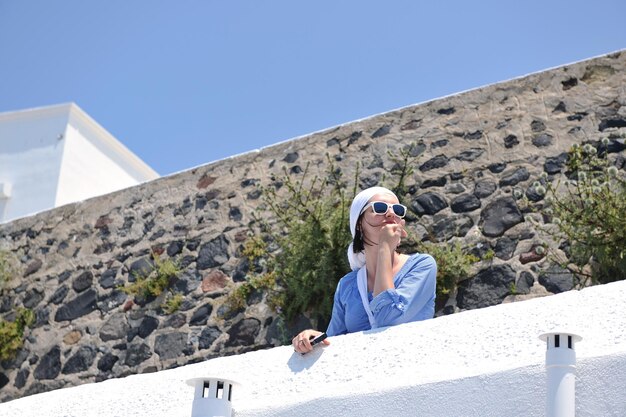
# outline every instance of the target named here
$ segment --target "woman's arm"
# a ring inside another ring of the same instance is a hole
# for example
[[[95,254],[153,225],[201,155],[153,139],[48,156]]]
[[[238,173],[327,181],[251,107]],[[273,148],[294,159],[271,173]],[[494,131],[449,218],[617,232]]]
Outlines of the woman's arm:
[[[421,255],[421,259],[417,261],[405,275],[399,279],[397,288],[386,289],[374,297],[370,304],[373,314],[376,327],[381,327],[413,321],[432,317],[434,310],[434,305],[437,269],[435,261],[430,255]],[[411,260],[406,262],[415,262]]]
[[[333,305],[331,319],[328,327],[326,332],[328,336],[334,336],[348,333],[347,328],[345,321],[345,310],[343,305],[340,300],[340,296],[342,281],[339,281],[335,292]]]
[[[376,270],[376,279],[374,284],[373,293],[374,297],[386,290],[394,288],[393,275],[393,261],[395,254],[395,250],[400,242],[401,238],[406,237],[407,233],[404,228],[404,220],[397,224],[389,224],[384,226],[381,230],[378,247]]]
[[[331,320],[326,332],[328,336],[333,336],[347,333],[347,329],[345,323],[345,311],[340,299],[340,294],[342,281],[340,281],[337,286],[334,298]],[[292,344],[295,351],[299,353],[306,353],[312,350],[313,348],[310,343],[310,339],[321,334],[321,332],[313,329],[308,329],[301,332],[292,339]],[[327,339],[322,342],[327,345],[331,344]]]

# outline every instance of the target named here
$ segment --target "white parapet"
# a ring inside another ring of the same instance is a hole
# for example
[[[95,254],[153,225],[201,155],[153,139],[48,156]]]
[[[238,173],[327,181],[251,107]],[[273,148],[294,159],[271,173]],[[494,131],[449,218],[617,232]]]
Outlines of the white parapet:
[[[195,390],[186,384],[188,379],[206,375],[217,375],[240,383],[231,398],[235,417],[322,415],[337,417],[400,416],[458,417],[545,416],[546,379],[544,362],[546,347],[536,336],[554,329],[567,329],[585,336],[585,341],[577,346],[576,416],[626,416],[626,282],[618,282],[543,298],[470,311],[426,321],[329,338],[330,345],[317,347],[312,353],[302,356],[288,346],[221,358],[154,373],[138,375],[39,394],[0,404],[0,416],[40,417],[43,409],[47,417],[75,416],[128,417],[190,417]]]

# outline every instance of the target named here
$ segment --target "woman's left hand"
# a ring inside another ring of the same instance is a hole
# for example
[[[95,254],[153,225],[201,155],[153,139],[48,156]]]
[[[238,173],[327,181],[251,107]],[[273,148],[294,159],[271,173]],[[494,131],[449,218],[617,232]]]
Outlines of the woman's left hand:
[[[308,329],[303,331],[296,336],[292,340],[292,344],[296,352],[303,354],[311,351],[313,348],[311,345],[310,340],[319,335],[323,333],[316,330]],[[330,343],[326,338],[322,343],[329,345]]]

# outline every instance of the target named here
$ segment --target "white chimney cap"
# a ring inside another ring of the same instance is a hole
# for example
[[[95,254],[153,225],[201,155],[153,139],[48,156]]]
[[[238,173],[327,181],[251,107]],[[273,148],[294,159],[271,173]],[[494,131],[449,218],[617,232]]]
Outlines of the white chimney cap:
[[[197,382],[204,381],[215,380],[230,384],[233,386],[241,386],[241,384],[233,380],[225,379],[220,377],[208,376],[206,377],[199,377],[190,379],[186,381],[187,385],[194,387],[195,387]]]
[[[547,341],[550,336],[557,335],[564,335],[571,336],[574,342],[578,342],[582,340],[582,337],[572,332],[564,330],[565,331],[557,331],[547,332],[540,335],[539,334],[539,339],[543,341]]]

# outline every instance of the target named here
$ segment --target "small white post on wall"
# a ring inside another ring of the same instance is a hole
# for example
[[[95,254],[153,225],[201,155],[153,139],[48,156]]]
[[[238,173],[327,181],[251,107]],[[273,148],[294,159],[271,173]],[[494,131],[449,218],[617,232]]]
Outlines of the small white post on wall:
[[[11,196],[12,192],[12,188],[11,183],[5,182],[0,182],[0,199],[9,199]]]
[[[576,362],[575,343],[583,339],[574,333],[564,332],[549,332],[539,336],[541,340],[545,341],[547,345],[546,358],[547,382],[547,390],[546,417],[575,417],[575,380]]]
[[[194,396],[191,417],[232,417],[232,403],[233,387],[240,385],[237,382],[221,378],[211,377],[204,377],[202,378],[196,378],[188,380],[187,384],[194,387]]]

